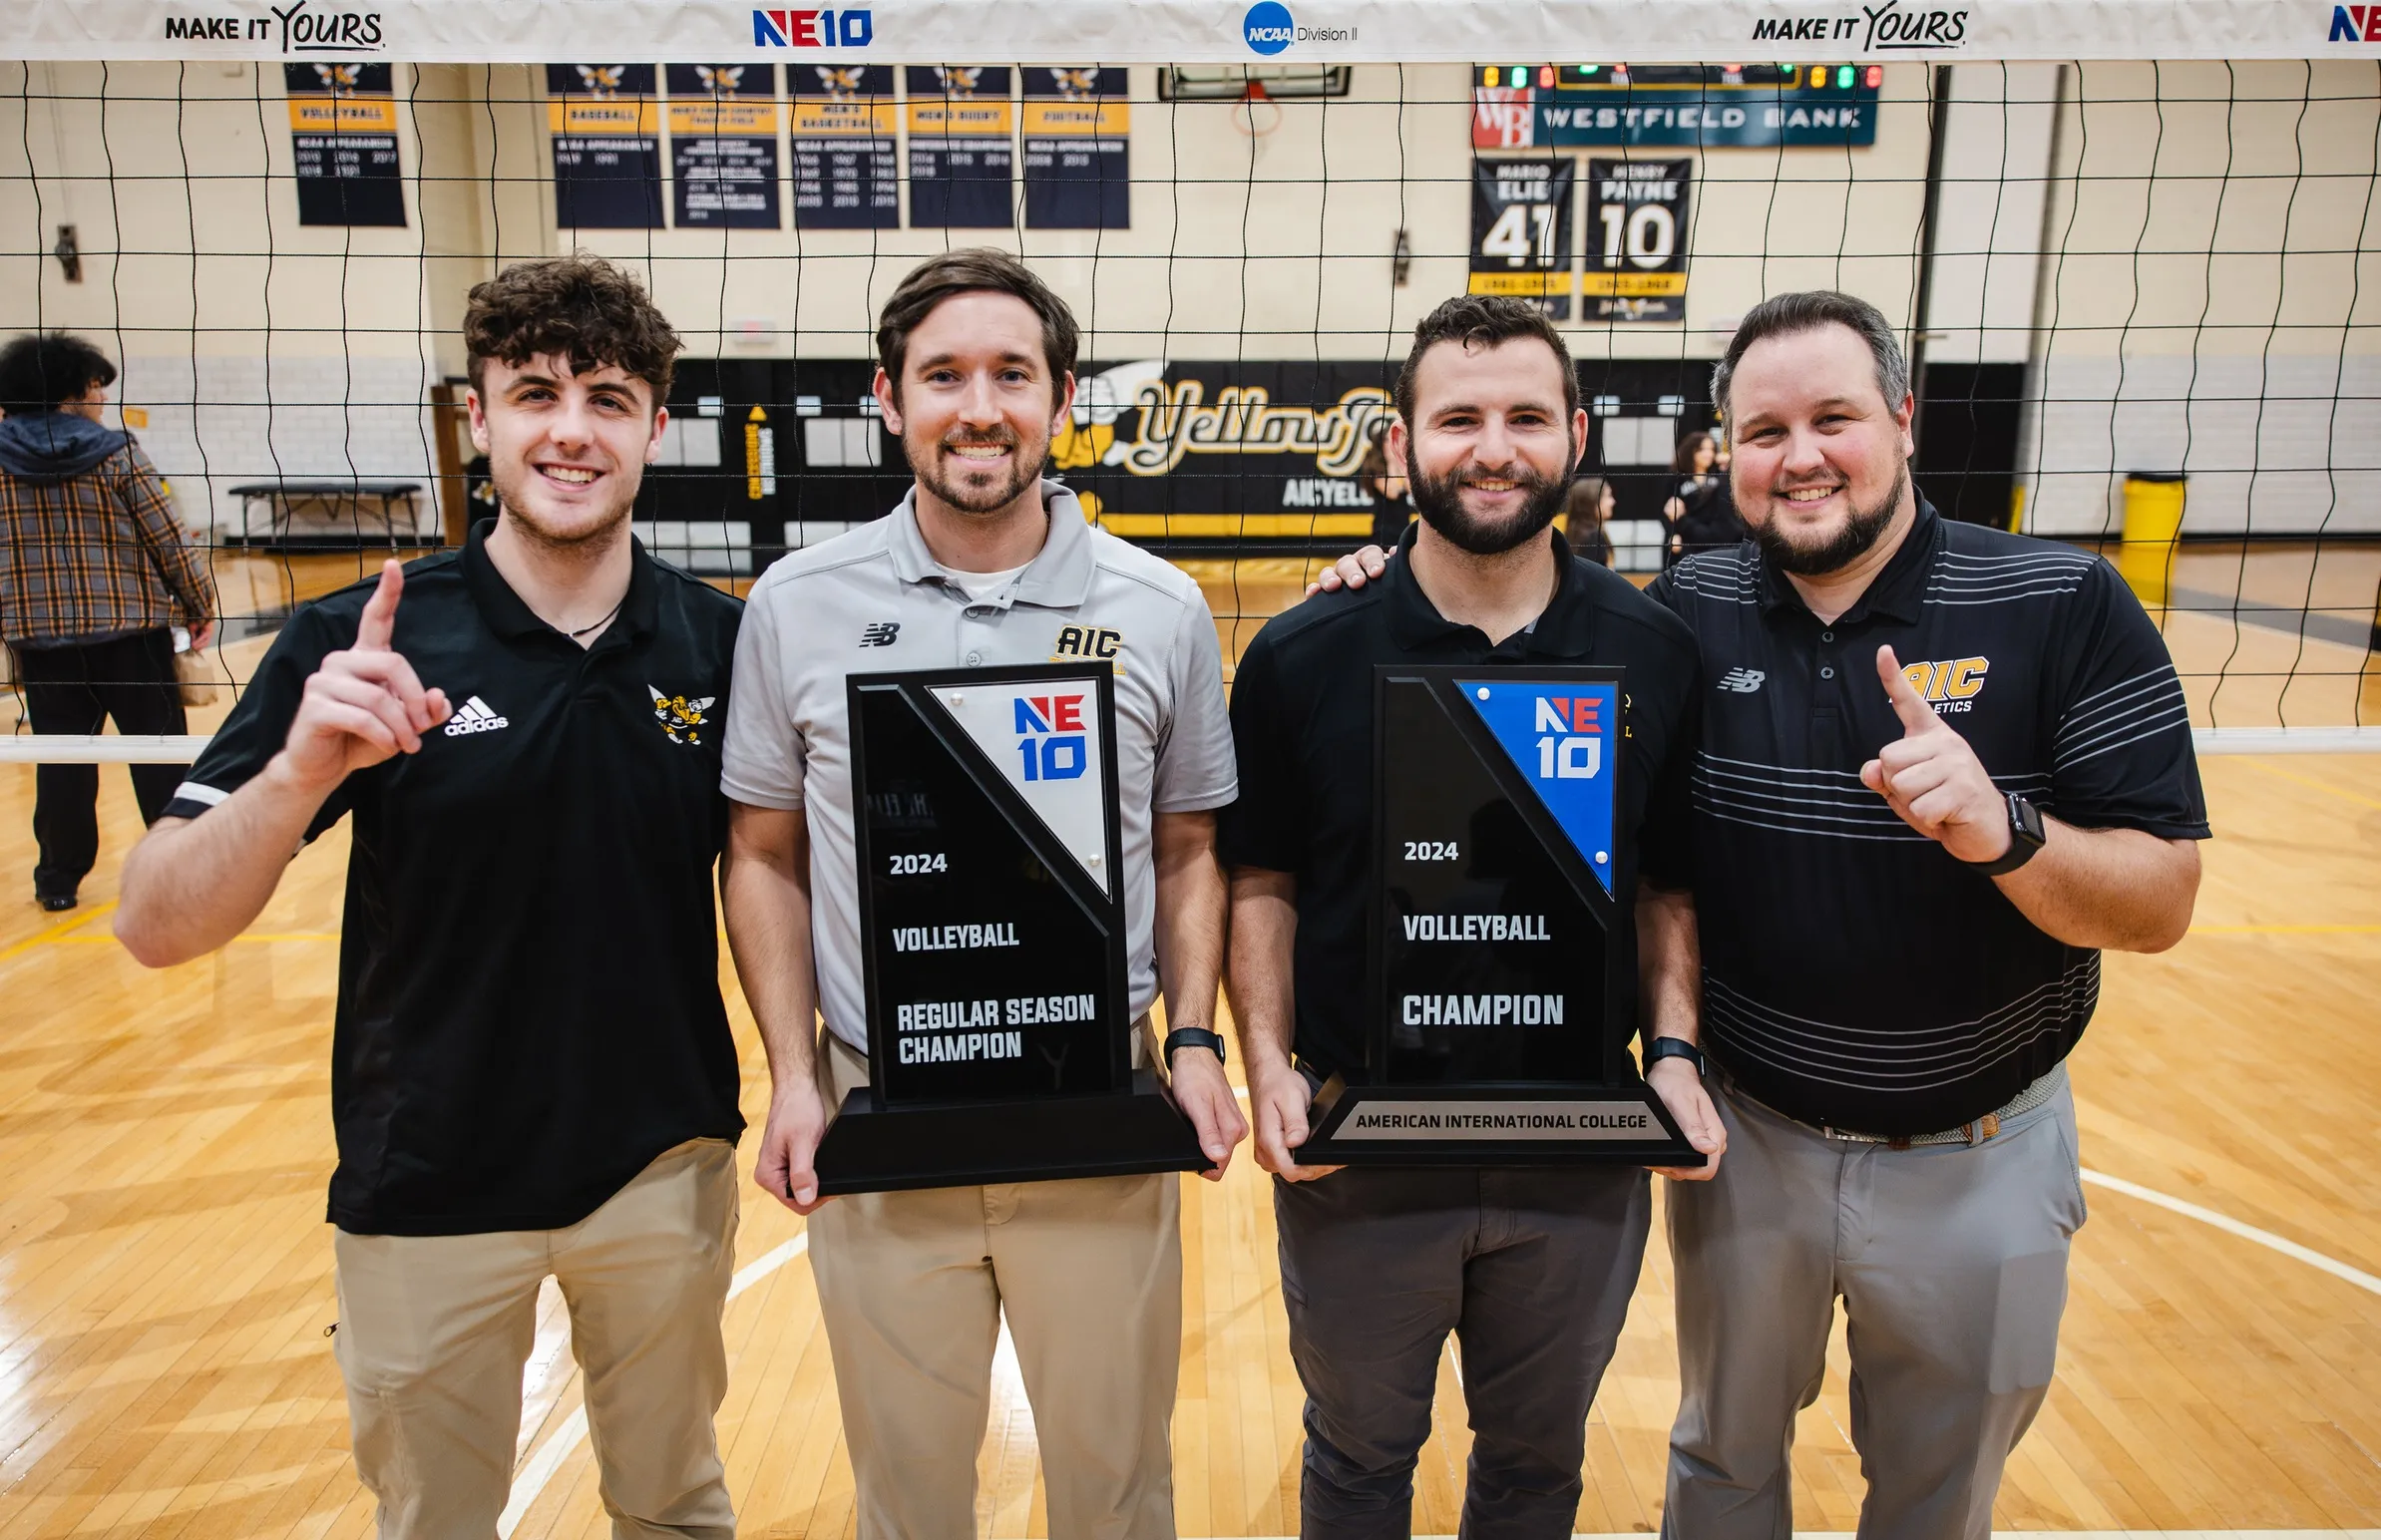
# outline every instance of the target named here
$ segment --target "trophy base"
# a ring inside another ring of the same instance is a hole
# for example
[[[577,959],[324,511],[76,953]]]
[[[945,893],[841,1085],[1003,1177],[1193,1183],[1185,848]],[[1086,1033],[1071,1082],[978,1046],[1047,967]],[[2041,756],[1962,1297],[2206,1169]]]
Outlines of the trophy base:
[[[1657,1096],[1641,1082],[1596,1086],[1490,1084],[1461,1086],[1354,1086],[1335,1074],[1311,1104],[1311,1137],[1294,1152],[1301,1165],[1463,1166],[1642,1165],[1700,1167],[1707,1156],[1692,1147]]]
[[[852,1089],[817,1150],[816,1165],[823,1196],[998,1183],[1211,1169],[1194,1130],[1150,1069],[1134,1071],[1132,1092],[995,1103],[947,1103],[894,1107],[880,1105],[871,1086]]]

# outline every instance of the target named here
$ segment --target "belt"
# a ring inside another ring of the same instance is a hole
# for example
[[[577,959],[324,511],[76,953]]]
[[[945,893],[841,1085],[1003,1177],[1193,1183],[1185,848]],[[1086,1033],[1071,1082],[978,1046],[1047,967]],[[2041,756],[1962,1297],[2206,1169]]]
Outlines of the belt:
[[[2003,1121],[2047,1103],[2065,1081],[2063,1064],[2032,1082],[2001,1108],[1954,1128],[1929,1134],[1890,1136],[1866,1133],[1824,1125],[1813,1125],[1825,1138],[1849,1142],[1884,1145],[1897,1150],[1920,1146],[1981,1143],[1998,1136]]]

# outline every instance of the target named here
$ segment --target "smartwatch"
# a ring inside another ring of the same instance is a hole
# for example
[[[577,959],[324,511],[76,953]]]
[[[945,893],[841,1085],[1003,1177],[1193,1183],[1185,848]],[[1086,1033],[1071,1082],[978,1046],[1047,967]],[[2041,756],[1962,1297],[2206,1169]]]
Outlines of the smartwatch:
[[[1673,1057],[1684,1058],[1693,1065],[1700,1078],[1707,1073],[1705,1056],[1698,1046],[1681,1038],[1670,1036],[1656,1036],[1646,1044],[1643,1055],[1643,1069],[1648,1072],[1658,1061]]]
[[[1988,877],[2007,874],[2025,865],[2047,842],[2041,813],[2024,797],[2012,793],[2005,796],[2011,837],[2009,848],[1999,857],[1991,861],[1966,863],[1973,870]]]
[[[1180,1027],[1169,1031],[1162,1045],[1162,1054],[1169,1068],[1175,1051],[1183,1046],[1193,1046],[1211,1049],[1222,1063],[1226,1058],[1226,1046],[1224,1037],[1215,1031],[1193,1027]]]

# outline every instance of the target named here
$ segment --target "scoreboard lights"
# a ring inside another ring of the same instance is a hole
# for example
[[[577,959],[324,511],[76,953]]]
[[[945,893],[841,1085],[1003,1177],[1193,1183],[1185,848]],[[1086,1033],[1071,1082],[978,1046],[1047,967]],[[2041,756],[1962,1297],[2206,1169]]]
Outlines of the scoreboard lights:
[[[1688,87],[1707,89],[1878,90],[1882,83],[1882,65],[1798,65],[1780,63],[1666,66],[1595,65],[1490,65],[1481,67],[1480,85],[1493,89],[1592,90],[1656,89]]]

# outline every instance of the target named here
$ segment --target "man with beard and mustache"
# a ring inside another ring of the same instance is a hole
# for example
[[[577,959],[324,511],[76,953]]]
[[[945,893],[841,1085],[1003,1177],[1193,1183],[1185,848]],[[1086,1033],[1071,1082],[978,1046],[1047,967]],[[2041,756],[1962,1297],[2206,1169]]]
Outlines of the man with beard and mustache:
[[[1794,1413],[1817,1397],[1836,1298],[1850,1323],[1852,1437],[1869,1483],[1859,1533],[1881,1540],[1985,1537],[2006,1460],[2042,1403],[2054,1370],[2071,1236],[2086,1218],[2066,1061],[2094,1011],[2102,949],[2163,952],[2188,928],[2208,829],[2181,684],[2159,631],[2107,562],[2073,548],[1941,519],[1911,488],[1910,377],[1888,321],[1864,300],[1816,290],[1776,296],[1749,311],[1715,372],[1714,393],[1736,449],[1730,474],[1751,543],[1687,559],[1650,589],[1695,629],[1708,691],[1697,760],[1694,883],[1702,926],[1705,1040],[1731,1156],[1715,1183],[1671,1194],[1683,1394],[1673,1436],[1663,1534],[1695,1540],[1766,1540],[1788,1532]]]
[[[1307,1537],[1408,1534],[1415,1456],[1430,1432],[1432,1394],[1447,1334],[1459,1337],[1473,1439],[1462,1532],[1477,1537],[1570,1535],[1580,1496],[1585,1421],[1640,1269],[1651,1207],[1645,1172],[1604,1168],[1338,1168],[1298,1164],[1314,1091],[1331,1073],[1364,1071],[1367,886],[1374,840],[1374,668],[1385,663],[1621,665],[1627,754],[1614,826],[1631,830],[1614,891],[1636,897],[1636,923],[1614,939],[1637,955],[1651,1082],[1711,1166],[1675,1175],[1708,1178],[1725,1146],[1694,1064],[1693,904],[1686,895],[1684,778],[1694,730],[1692,638],[1680,621],[1606,569],[1574,558],[1552,524],[1587,435],[1576,376],[1560,337],[1534,303],[1505,296],[1458,296],[1421,321],[1395,385],[1389,461],[1406,472],[1418,516],[1386,579],[1365,590],[1315,597],[1267,622],[1240,662],[1232,706],[1242,796],[1224,815],[1222,850],[1232,872],[1230,989],[1246,1060],[1259,1164],[1276,1175],[1275,1209],[1293,1354],[1307,1392],[1301,1533]]]
[[[258,916],[300,845],[353,815],[331,1075],[339,1164],[329,1187],[340,1317],[335,1349],[348,1389],[354,1456],[387,1538],[491,1535],[508,1500],[542,1280],[557,1277],[568,1305],[605,1503],[616,1535],[730,1537],[734,1524],[712,1425],[727,1384],[721,1316],[734,1262],[738,1063],[718,987],[712,876],[726,837],[719,734],[740,607],[730,596],[650,559],[628,529],[643,467],[659,450],[677,337],[634,279],[599,259],[576,256],[517,265],[472,289],[465,319],[472,437],[491,462],[501,512],[474,527],[464,550],[398,566],[295,612],[125,873],[117,934],[144,964],[166,966],[223,946]]]
[[[811,1255],[841,1398],[863,1540],[966,1540],[976,1534],[974,1454],[985,1434],[998,1325],[1009,1324],[1041,1448],[1050,1533],[1064,1540],[1172,1540],[1170,1430],[1181,1345],[1180,1178],[1170,1173],[864,1194],[821,1204],[813,1158],[832,1111],[870,1075],[846,674],[1076,660],[1114,670],[1122,868],[1135,1063],[1160,1057],[1218,1178],[1245,1129],[1213,1029],[1225,919],[1225,884],[1214,854],[1215,812],[1236,789],[1216,627],[1198,585],[1176,569],[1089,525],[1074,494],[1041,476],[1053,434],[1071,408],[1078,332],[1068,306],[1013,255],[987,247],[934,256],[903,278],[880,315],[875,395],[918,480],[891,516],[779,562],[753,587],[737,655],[737,703],[727,728],[724,787],[732,805],[726,919],[739,972],[767,1047],[774,1089],[754,1179],[810,1222]],[[1162,992],[1169,1031],[1162,1049],[1148,1042],[1148,1012]]]

